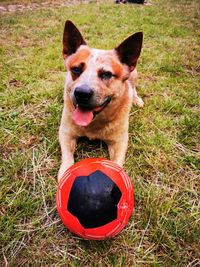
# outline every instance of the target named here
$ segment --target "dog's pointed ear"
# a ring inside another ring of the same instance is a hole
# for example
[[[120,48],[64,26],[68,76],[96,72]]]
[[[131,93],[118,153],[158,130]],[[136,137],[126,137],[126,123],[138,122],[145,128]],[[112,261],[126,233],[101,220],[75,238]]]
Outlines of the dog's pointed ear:
[[[133,71],[136,66],[138,58],[139,58],[142,46],[143,37],[143,33],[141,32],[137,32],[126,39],[116,48],[115,49],[119,58],[122,63],[128,65],[130,71]]]
[[[63,36],[63,58],[65,59],[70,55],[76,52],[77,49],[82,45],[86,45],[86,43],[82,36],[80,32],[73,23],[69,20],[67,20],[65,24]]]

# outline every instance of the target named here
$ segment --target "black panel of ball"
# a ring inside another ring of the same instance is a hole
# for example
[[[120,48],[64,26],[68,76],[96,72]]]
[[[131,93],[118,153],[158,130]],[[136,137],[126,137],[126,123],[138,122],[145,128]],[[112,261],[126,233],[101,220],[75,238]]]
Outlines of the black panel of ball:
[[[76,177],[71,189],[69,197],[68,204],[67,208],[70,213],[77,217],[79,221],[84,228],[94,228],[102,226],[112,221],[117,218],[117,204],[118,204],[122,194],[120,190],[114,182],[106,175],[102,172],[98,170],[94,172],[88,176],[82,176]]]

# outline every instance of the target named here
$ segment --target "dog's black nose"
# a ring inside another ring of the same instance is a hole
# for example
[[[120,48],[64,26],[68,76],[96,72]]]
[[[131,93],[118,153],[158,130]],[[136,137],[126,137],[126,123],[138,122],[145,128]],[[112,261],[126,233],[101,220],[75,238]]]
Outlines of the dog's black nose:
[[[81,105],[86,106],[88,105],[94,93],[94,91],[87,85],[81,85],[83,86],[76,87],[74,93],[75,98],[77,102],[77,104]]]

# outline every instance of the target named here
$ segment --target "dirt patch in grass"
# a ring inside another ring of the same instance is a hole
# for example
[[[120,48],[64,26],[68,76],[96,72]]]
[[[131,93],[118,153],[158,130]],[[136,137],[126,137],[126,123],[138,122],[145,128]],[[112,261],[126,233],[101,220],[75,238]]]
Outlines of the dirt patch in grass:
[[[35,2],[29,1],[13,1],[13,3],[12,4],[8,3],[11,1],[4,1],[4,2],[0,4],[0,14],[3,13],[11,13],[19,11],[19,12],[26,11],[30,10],[29,11],[37,9],[44,9],[56,7],[60,7],[73,6],[79,4],[87,4],[93,1],[91,0],[75,0],[61,1],[57,0],[55,1],[51,0],[53,1],[33,1]]]

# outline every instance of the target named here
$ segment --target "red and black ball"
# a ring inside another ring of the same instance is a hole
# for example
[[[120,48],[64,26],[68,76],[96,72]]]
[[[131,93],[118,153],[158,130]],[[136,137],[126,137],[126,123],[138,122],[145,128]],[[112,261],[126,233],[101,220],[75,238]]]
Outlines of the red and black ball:
[[[68,229],[79,236],[88,239],[99,240],[114,236],[122,230],[128,222],[133,210],[134,202],[133,194],[135,193],[130,179],[121,167],[109,160],[96,158],[91,158],[80,161],[69,168],[65,173],[58,186],[57,195],[57,209],[63,222]]]

